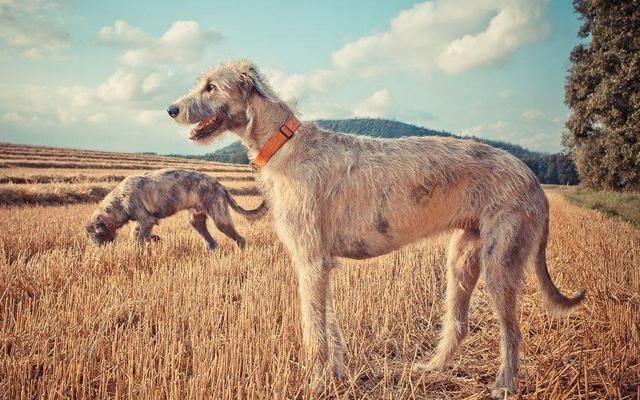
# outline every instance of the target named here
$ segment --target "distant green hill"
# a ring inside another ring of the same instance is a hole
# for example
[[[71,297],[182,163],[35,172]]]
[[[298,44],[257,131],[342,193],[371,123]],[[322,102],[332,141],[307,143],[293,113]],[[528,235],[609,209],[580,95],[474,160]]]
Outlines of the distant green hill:
[[[523,160],[532,170],[542,183],[557,184],[577,184],[578,178],[574,164],[567,156],[561,153],[553,154],[534,152],[517,145],[500,141],[496,141],[473,137],[465,137],[465,138],[488,144],[494,147],[502,149]],[[440,136],[461,138],[462,137],[443,131],[438,131],[392,120],[367,118],[356,118],[340,120],[321,120],[315,121],[323,128],[339,132],[351,133],[378,137],[393,138],[409,136]],[[244,146],[239,142],[235,142],[215,152],[199,156],[184,156],[188,158],[196,158],[222,162],[246,164],[248,160]]]

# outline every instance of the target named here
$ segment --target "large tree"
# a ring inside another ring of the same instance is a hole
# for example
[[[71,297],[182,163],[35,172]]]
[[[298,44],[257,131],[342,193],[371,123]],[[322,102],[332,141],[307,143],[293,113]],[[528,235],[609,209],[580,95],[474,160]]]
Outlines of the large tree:
[[[578,33],[583,42],[574,48],[570,57],[572,64],[565,89],[565,101],[572,111],[567,123],[568,132],[563,139],[576,164],[582,183],[594,188],[614,190],[640,190],[640,0],[574,0],[574,7],[583,23]]]

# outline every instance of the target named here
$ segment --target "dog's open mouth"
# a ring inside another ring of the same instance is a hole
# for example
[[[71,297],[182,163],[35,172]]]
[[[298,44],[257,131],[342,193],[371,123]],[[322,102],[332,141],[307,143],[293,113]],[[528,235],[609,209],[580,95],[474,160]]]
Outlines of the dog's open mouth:
[[[190,136],[190,140],[197,141],[210,136],[222,125],[223,119],[216,116],[213,116],[199,122],[191,131]]]

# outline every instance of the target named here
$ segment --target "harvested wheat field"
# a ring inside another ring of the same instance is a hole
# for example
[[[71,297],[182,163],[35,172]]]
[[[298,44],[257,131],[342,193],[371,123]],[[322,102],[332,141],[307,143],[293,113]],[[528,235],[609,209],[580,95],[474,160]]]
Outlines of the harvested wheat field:
[[[269,399],[312,398],[301,359],[301,337],[295,273],[267,218],[252,224],[235,215],[238,231],[247,238],[247,250],[239,251],[231,240],[212,229],[221,246],[214,252],[207,252],[182,213],[161,222],[155,231],[162,241],[139,247],[128,240],[128,226],[113,244],[98,249],[85,239],[83,226],[95,206],[94,198],[82,197],[66,204],[47,201],[0,206],[0,399],[30,398]],[[583,307],[567,319],[553,320],[546,314],[534,276],[528,276],[520,306],[520,322],[524,338],[518,390],[523,398],[633,399],[640,397],[640,229],[570,204],[558,193],[550,190],[551,224],[548,267],[557,285],[568,295],[581,286],[589,290]],[[450,369],[417,377],[410,375],[412,362],[427,359],[437,341],[445,282],[445,236],[438,240],[419,242],[389,255],[366,261],[346,261],[334,272],[337,311],[347,342],[347,379],[314,396],[321,398],[377,398],[485,399],[498,367],[498,329],[482,285],[472,298],[469,335]],[[207,169],[244,170],[245,181],[234,181],[239,189],[252,186],[249,170],[241,166],[222,166],[180,159],[177,163]],[[2,184],[0,196],[21,185],[35,193],[53,183]],[[30,172],[23,166],[0,169],[0,176],[37,176],[37,167]],[[259,196],[237,196],[243,206],[257,206]],[[54,183],[71,187],[93,184],[92,182]],[[91,175],[89,167],[77,169],[77,174]],[[124,163],[114,155],[114,171]],[[147,164],[164,166],[160,157]],[[73,171],[64,169],[59,176],[73,176]]]

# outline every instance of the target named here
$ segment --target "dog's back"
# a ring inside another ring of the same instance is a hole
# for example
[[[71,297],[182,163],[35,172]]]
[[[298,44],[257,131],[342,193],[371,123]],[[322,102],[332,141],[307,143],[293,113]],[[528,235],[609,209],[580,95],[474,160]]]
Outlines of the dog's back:
[[[181,210],[188,209],[203,210],[203,199],[208,198],[217,191],[222,191],[221,186],[216,179],[206,174],[196,171],[167,168],[129,177],[122,182],[122,191],[134,201],[139,201],[151,215],[158,219],[167,217]]]

